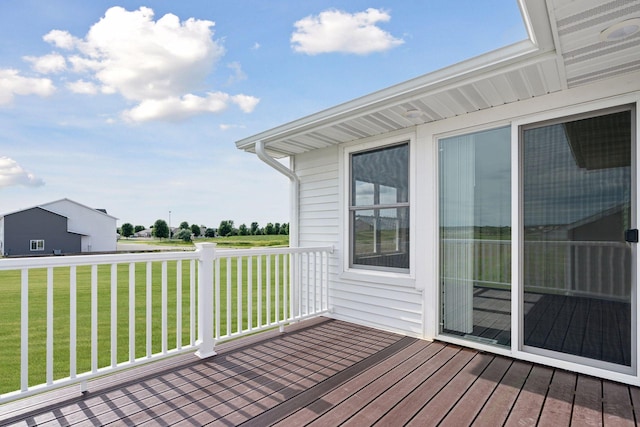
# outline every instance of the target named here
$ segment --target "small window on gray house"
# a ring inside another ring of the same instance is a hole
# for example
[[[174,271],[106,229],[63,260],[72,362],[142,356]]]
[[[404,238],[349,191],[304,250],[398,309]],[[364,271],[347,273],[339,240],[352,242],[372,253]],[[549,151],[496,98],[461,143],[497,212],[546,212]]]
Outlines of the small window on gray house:
[[[403,143],[378,149],[351,154],[350,161],[350,243],[351,247],[350,266],[354,267],[384,270],[409,270],[409,143]]]
[[[44,251],[45,247],[45,241],[43,240],[30,240],[30,250],[33,251]]]

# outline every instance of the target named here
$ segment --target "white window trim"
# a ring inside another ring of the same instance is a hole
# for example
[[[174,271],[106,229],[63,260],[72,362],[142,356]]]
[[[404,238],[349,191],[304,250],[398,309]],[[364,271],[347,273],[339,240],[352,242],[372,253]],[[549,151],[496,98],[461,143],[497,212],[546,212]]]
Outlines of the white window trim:
[[[45,250],[45,240],[43,239],[34,239],[30,240],[30,251],[35,252],[41,252]],[[40,245],[39,242],[42,242],[42,248],[39,248]],[[35,242],[36,249],[33,249],[34,245]]]
[[[415,287],[416,243],[416,156],[416,136],[415,131],[409,132],[404,131],[388,134],[383,137],[369,138],[341,145],[339,152],[339,166],[340,176],[339,183],[340,205],[340,235],[343,236],[341,244],[341,266],[339,278],[343,280],[369,281],[381,284],[400,286]],[[350,154],[362,152],[408,142],[409,152],[409,240],[409,270],[405,272],[379,270],[350,267],[350,242],[351,238],[349,221],[350,215]]]

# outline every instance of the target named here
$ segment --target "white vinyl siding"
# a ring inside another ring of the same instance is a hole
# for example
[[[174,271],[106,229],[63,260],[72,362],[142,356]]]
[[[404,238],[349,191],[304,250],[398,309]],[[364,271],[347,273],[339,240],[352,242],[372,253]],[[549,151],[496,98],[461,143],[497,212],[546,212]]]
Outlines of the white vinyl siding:
[[[333,245],[335,250],[330,259],[330,277],[329,304],[333,311],[331,316],[338,319],[417,337],[422,337],[422,294],[412,285],[400,285],[369,271],[356,277],[344,275],[343,256],[343,238],[347,238],[342,231],[343,215],[347,215],[347,210],[343,211],[340,170],[339,156],[343,153],[337,146],[295,156],[295,171],[300,179],[299,227],[300,233],[299,243],[301,247],[323,245]]]

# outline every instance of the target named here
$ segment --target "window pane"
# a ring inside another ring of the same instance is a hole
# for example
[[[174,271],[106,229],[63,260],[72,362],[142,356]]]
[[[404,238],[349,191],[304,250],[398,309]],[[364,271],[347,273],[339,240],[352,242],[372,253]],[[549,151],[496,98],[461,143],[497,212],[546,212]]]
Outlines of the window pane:
[[[408,144],[395,146],[354,154],[351,157],[352,190],[351,201],[352,206],[374,206],[382,204],[408,203],[408,161],[409,151]]]
[[[631,110],[604,115],[524,129],[522,146],[523,153],[524,257],[524,345],[629,366],[632,360],[631,344],[632,258],[630,245],[624,239],[625,230],[631,227],[631,138]]]
[[[442,298],[442,332],[461,336],[485,343],[510,346],[511,254],[511,188],[510,127],[439,140],[440,244],[440,275]]]
[[[400,208],[363,210],[352,211],[352,232],[353,252],[352,256],[353,264],[377,267],[383,267],[409,269],[409,207]]]

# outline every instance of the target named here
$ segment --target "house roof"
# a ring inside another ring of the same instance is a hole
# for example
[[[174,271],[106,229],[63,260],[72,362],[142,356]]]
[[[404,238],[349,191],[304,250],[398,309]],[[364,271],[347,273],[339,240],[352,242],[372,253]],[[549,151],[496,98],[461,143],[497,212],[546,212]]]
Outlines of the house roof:
[[[635,71],[640,70],[640,33],[617,41],[603,41],[600,34],[612,25],[633,17],[640,17],[640,0],[622,1],[583,0],[579,2],[568,0],[519,0],[529,39],[387,88],[235,142],[237,148],[254,153],[257,141],[263,141],[268,153],[276,158],[290,156],[355,140],[400,130],[423,124],[560,91]]]
[[[78,206],[111,218],[116,220],[119,219],[111,215],[107,214],[105,209],[95,209],[80,203],[67,198],[63,198],[58,200],[39,205],[39,206],[45,208],[46,210],[47,206],[49,206],[60,203],[61,202],[65,202],[77,205]]]
[[[31,209],[36,208],[40,208],[57,214],[59,213],[47,207],[56,204],[63,201],[74,204],[78,206],[82,207],[106,216],[115,220],[119,219],[108,214],[102,209],[95,209],[74,201],[67,198],[57,200],[22,209],[2,214],[0,214],[0,218],[6,216]]]

